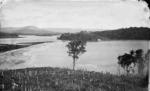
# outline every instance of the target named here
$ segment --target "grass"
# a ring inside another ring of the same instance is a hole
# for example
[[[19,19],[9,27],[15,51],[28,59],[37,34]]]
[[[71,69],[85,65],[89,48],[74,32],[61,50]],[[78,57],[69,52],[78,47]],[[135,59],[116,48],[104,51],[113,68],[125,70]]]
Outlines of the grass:
[[[138,76],[126,75],[120,75],[122,76],[115,75],[108,73],[96,72],[92,71],[88,71],[78,70],[74,71],[70,69],[64,68],[59,68],[43,67],[39,67],[37,68],[29,68],[23,69],[9,70],[5,70],[1,71],[1,75],[3,72],[3,76],[1,76],[0,82],[1,84],[5,84],[5,90],[3,91],[9,91],[12,87],[12,82],[13,82],[19,85],[14,88],[15,90],[16,91],[24,91],[26,88],[26,91],[149,91],[145,88],[141,87],[141,85],[143,77]]]

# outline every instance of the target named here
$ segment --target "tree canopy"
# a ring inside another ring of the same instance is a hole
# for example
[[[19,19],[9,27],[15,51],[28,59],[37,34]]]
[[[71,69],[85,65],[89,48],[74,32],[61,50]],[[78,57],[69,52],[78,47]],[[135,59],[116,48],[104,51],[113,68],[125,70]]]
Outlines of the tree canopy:
[[[129,73],[131,69],[129,67],[133,62],[135,68],[135,65],[139,66],[138,67],[138,73],[141,74],[143,73],[143,70],[145,66],[145,62],[146,64],[144,56],[143,51],[142,49],[139,49],[135,51],[133,50],[130,51],[130,54],[126,53],[124,55],[118,56],[118,64],[122,67],[123,67],[124,70],[126,70],[127,74]],[[146,55],[145,56],[146,58]]]
[[[75,62],[79,57],[79,56],[87,51],[85,50],[86,42],[85,41],[77,40],[73,40],[69,42],[66,46],[68,49],[67,54],[68,52],[69,56],[71,56],[73,59],[73,71],[75,68]]]

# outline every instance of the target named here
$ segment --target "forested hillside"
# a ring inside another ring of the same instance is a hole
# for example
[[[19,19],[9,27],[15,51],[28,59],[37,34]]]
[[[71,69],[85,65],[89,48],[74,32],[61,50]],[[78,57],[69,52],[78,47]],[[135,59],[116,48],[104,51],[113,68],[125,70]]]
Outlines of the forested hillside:
[[[150,40],[150,28],[142,28],[144,27],[139,28],[133,27],[135,28],[128,28],[113,30],[97,31],[92,32],[82,31],[78,33],[66,33],[61,35],[58,39],[63,40],[71,40],[77,38],[75,39],[80,39],[88,41],[106,40]]]

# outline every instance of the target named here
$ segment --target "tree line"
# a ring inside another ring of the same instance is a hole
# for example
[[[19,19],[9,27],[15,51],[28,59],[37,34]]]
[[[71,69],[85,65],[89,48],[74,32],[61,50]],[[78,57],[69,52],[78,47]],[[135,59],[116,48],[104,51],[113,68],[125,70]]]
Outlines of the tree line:
[[[58,36],[58,39],[63,40],[74,40],[72,39],[76,38],[88,41],[92,41],[105,40],[150,40],[150,28],[142,27],[139,28],[133,27],[129,28],[125,28],[114,30],[97,31],[91,32],[83,31],[76,33],[66,33],[62,34],[59,38]]]

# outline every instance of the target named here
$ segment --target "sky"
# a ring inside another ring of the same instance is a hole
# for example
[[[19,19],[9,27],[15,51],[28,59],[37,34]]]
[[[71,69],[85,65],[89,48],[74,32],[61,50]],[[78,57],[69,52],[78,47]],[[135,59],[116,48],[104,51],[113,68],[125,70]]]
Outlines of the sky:
[[[36,26],[42,28],[72,28],[93,29],[115,29],[119,28],[138,27],[150,27],[150,18],[149,20],[150,14],[150,10],[147,5],[148,4],[143,1],[139,2],[136,0],[91,0],[93,1],[87,0],[37,0],[5,0],[3,4],[3,6],[0,17],[1,21],[2,27],[17,27],[32,26]]]

